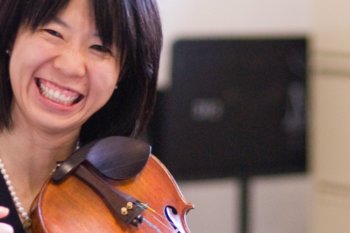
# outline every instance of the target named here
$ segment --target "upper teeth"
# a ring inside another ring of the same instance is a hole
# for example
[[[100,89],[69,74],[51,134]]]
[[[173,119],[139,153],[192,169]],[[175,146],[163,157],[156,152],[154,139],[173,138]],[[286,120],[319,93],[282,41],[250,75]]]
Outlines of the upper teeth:
[[[73,103],[79,96],[79,94],[75,93],[71,93],[71,95],[66,95],[66,94],[61,92],[58,90],[51,89],[47,86],[40,82],[40,89],[43,95],[47,97],[49,99],[58,103],[64,104],[65,105],[69,105]]]

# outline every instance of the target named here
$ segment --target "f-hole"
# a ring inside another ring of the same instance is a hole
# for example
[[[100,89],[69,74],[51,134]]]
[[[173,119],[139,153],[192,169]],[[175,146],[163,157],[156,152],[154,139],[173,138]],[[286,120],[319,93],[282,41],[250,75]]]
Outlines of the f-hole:
[[[178,233],[185,233],[184,229],[183,229],[180,216],[178,215],[178,211],[172,206],[166,206],[164,210],[165,211],[165,215],[168,220],[175,231],[173,232]]]

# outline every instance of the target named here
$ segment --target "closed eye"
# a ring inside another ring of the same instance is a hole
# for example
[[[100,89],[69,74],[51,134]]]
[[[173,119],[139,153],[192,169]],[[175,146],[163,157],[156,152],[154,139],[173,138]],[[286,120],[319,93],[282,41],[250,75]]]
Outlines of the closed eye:
[[[54,30],[45,28],[45,29],[42,30],[45,32],[46,32],[51,35],[59,38],[63,39],[63,36],[58,32]]]
[[[113,55],[112,51],[108,47],[101,45],[100,45],[94,44],[96,45],[92,45],[90,48],[96,51],[101,53]]]

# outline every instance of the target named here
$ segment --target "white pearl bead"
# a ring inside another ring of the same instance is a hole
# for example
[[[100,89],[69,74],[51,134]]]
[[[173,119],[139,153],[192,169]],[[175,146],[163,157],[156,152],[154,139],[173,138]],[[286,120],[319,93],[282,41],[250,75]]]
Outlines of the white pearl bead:
[[[4,181],[7,181],[5,182],[7,186],[11,186],[12,184],[10,180],[8,179]]]
[[[12,181],[11,183],[10,178],[6,171],[3,161],[0,158],[0,173],[2,174],[9,191],[15,206],[18,212],[24,223],[26,222],[27,226],[29,221],[29,226],[31,221],[27,212],[26,212],[19,199],[17,196],[16,191],[15,193],[14,188],[12,185]]]
[[[5,168],[1,168],[1,172],[3,176],[4,174],[5,176],[6,172]]]

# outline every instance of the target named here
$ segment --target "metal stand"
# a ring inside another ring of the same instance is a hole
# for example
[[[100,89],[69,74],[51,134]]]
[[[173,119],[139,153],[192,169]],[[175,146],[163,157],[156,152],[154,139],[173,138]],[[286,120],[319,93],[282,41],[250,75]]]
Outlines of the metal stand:
[[[240,196],[241,204],[241,219],[240,232],[243,233],[249,233],[249,190],[249,180],[248,176],[244,177],[241,177],[241,198]]]

